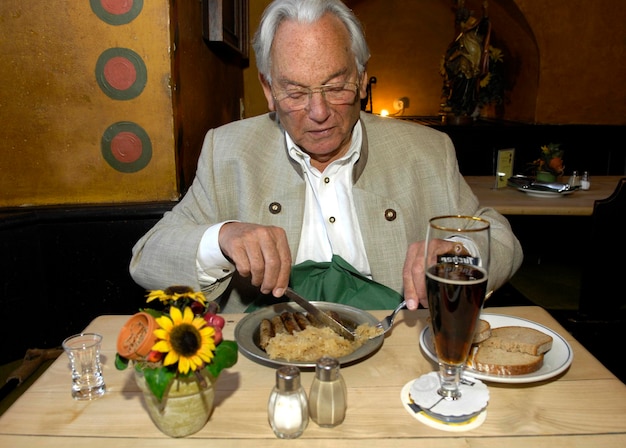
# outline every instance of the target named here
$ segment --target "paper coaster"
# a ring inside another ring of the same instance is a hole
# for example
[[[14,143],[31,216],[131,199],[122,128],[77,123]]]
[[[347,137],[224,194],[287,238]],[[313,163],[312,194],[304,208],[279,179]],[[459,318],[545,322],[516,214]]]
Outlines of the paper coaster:
[[[457,432],[467,431],[478,427],[485,421],[487,413],[486,408],[489,396],[486,386],[478,380],[471,379],[472,385],[464,384],[461,390],[466,392],[465,397],[470,398],[462,404],[462,400],[450,401],[442,400],[443,405],[436,410],[442,414],[432,412],[432,407],[430,414],[421,409],[414,399],[414,395],[419,395],[418,400],[424,400],[424,394],[427,400],[432,399],[431,394],[428,390],[431,383],[434,388],[433,377],[436,381],[435,395],[439,384],[437,373],[433,372],[409,382],[401,389],[401,401],[407,412],[419,421],[433,428],[446,431]],[[439,414],[448,421],[438,418]],[[422,401],[421,406],[426,407]],[[451,415],[447,418],[445,414]]]

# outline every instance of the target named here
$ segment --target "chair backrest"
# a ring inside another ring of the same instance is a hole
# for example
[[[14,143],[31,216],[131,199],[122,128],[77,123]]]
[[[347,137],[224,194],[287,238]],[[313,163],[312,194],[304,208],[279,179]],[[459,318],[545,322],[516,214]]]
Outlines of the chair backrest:
[[[610,321],[616,320],[623,316],[626,309],[626,287],[624,265],[624,261],[626,254],[626,221],[624,217],[626,213],[626,177],[619,180],[616,188],[612,195],[605,199],[595,201],[592,219],[592,233],[588,253],[581,253],[584,268],[581,280],[581,292],[579,306],[579,313],[587,318]]]

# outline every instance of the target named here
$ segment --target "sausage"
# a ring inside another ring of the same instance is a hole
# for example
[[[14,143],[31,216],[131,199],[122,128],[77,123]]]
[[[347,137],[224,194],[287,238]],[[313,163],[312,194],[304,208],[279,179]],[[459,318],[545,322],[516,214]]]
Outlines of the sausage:
[[[259,328],[259,345],[261,349],[265,350],[271,338],[281,333],[290,334],[303,330],[308,326],[313,326],[322,329],[325,325],[315,317],[309,313],[305,314],[301,312],[293,312],[285,311],[280,314],[274,316],[270,319],[262,319]],[[333,311],[327,311],[326,313],[337,321],[341,322],[338,314]]]
[[[274,335],[283,333],[287,333],[287,331],[284,325],[280,315],[275,315],[271,320],[272,326],[274,333]]]
[[[295,318],[293,313],[285,311],[280,316],[286,329],[289,334],[293,334],[293,333],[301,330]]]
[[[311,314],[309,312],[307,315],[307,318],[311,325],[317,328],[320,328],[324,327],[324,326],[321,321]]]
[[[260,346],[264,351],[267,346],[271,338],[275,335],[272,323],[269,319],[262,319],[261,324],[260,322],[259,343]]]
[[[307,329],[305,328],[310,325],[310,323],[306,315],[300,312],[294,312],[294,317],[297,323],[301,330]]]

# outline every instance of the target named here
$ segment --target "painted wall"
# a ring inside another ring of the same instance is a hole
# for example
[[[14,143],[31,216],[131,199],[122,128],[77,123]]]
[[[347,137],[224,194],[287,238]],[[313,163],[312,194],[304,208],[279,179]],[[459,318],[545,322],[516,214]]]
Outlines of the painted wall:
[[[548,2],[540,2],[533,0],[515,0],[533,31],[540,53],[539,87],[537,95],[536,122],[552,123],[626,124],[626,33],[626,2],[619,0],[598,0],[591,2],[580,0],[552,0]]]
[[[501,118],[532,123],[561,124],[626,124],[626,8],[626,2],[619,0],[576,1],[566,0],[551,0],[547,2],[532,0],[490,0],[489,12],[497,45],[504,49],[510,85],[507,100]],[[369,75],[378,78],[373,90],[373,112],[378,113],[385,108],[394,114],[393,101],[407,96],[410,101],[404,115],[419,116],[433,116],[438,115],[442,82],[439,70],[442,55],[455,36],[452,0],[345,0],[364,24],[372,55],[368,69]],[[245,75],[247,116],[265,113],[267,106],[262,97],[250,97],[258,95],[255,66],[251,65],[249,70],[255,73]],[[480,15],[482,0],[466,0],[466,5]],[[251,16],[251,30],[257,29],[260,13]]]
[[[258,83],[253,54],[248,69],[207,47],[202,39],[202,1],[146,0],[54,0],[1,0],[0,5],[0,138],[0,208],[46,205],[150,202],[177,200],[192,180],[203,136],[208,129],[239,118],[242,98],[245,117],[264,113],[268,108]],[[502,118],[533,123],[564,124],[626,124],[626,2],[618,0],[572,1],[491,0],[489,9],[496,37],[507,53],[513,83]],[[453,0],[345,0],[363,22],[373,52],[368,74],[378,77],[373,92],[375,114],[385,107],[393,112],[393,100],[407,96],[410,101],[405,115],[432,116],[439,112],[441,81],[439,67],[441,56],[454,36]],[[270,0],[250,1],[250,36],[255,31],[262,11]],[[481,0],[467,0],[468,4],[479,12]]]
[[[36,205],[124,203],[176,200],[189,184],[194,174],[202,140],[208,129],[238,119],[243,89],[242,67],[223,55],[210,49],[202,39],[202,1],[145,0],[57,0],[50,2],[36,0],[1,0],[0,5],[0,118],[2,125],[0,129],[0,207],[20,207]]]
[[[64,203],[93,203],[176,199],[177,193],[170,72],[169,0],[150,0],[138,8],[138,2],[107,2],[113,7],[109,12],[101,6],[93,11],[88,1],[3,0],[0,4],[0,38],[3,64],[0,73],[0,109],[2,116],[2,144],[0,186],[1,206],[17,206]]]

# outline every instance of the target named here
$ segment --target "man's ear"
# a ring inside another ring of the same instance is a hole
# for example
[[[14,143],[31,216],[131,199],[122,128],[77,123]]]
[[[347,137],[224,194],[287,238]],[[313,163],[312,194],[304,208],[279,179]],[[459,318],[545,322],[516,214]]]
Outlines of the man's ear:
[[[364,70],[361,76],[361,78],[359,84],[359,90],[360,98],[363,99],[367,98],[368,74],[367,76],[367,70]]]
[[[275,101],[271,89],[271,85],[263,75],[259,73],[259,80],[263,90],[265,96],[267,101],[269,111],[276,111],[275,105]]]

